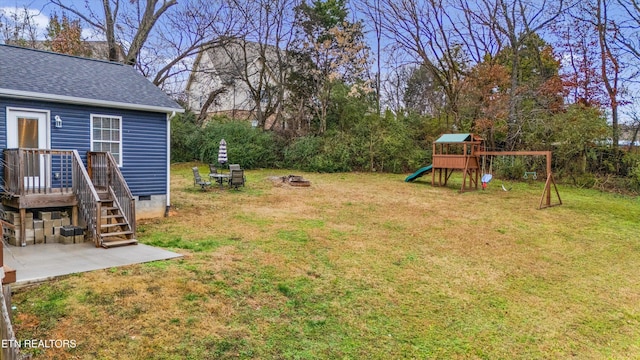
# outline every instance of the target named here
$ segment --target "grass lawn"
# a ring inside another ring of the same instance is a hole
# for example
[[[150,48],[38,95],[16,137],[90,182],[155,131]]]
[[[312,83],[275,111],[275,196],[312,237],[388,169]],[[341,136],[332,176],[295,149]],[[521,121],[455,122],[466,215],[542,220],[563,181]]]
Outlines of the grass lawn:
[[[18,291],[13,295],[14,323],[18,339],[76,339],[77,348],[34,350],[35,359],[222,359],[231,358],[288,359],[534,359],[538,358],[615,359],[640,359],[640,199],[560,186],[563,206],[537,210],[544,183],[516,183],[510,192],[503,192],[497,179],[484,191],[458,193],[461,179],[453,177],[451,188],[430,187],[430,175],[415,183],[403,183],[405,175],[383,174],[317,174],[294,172],[313,182],[309,189],[277,185],[269,177],[288,175],[288,170],[247,171],[248,185],[239,191],[215,189],[203,193],[193,186],[191,163],[172,167],[172,216],[140,223],[138,240],[184,254],[184,258],[75,275]]]

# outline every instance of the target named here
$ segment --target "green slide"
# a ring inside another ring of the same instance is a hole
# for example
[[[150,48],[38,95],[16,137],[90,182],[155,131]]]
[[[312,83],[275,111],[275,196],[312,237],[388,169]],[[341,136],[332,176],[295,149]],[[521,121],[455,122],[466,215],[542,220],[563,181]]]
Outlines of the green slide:
[[[418,178],[424,175],[432,170],[432,165],[428,165],[428,166],[420,168],[414,173],[408,176],[405,180],[405,182],[409,182],[413,181]]]

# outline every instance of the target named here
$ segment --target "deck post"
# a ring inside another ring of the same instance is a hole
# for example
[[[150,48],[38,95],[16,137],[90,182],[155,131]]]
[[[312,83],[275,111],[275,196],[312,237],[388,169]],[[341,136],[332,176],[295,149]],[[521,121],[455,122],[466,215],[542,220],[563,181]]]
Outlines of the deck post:
[[[18,152],[18,195],[24,195],[25,193],[24,176],[25,178],[24,167],[24,158],[23,153],[25,152],[21,149],[19,149]]]
[[[22,247],[26,246],[26,208],[20,208],[20,233],[21,245]]]
[[[95,238],[93,239],[96,247],[98,247],[102,246],[101,228],[102,224],[102,211],[101,202],[97,202],[96,207],[96,212],[97,216],[96,221],[96,231],[92,233],[94,234]]]
[[[87,155],[87,172],[90,180],[91,179],[93,182],[93,172],[92,159],[92,155],[93,154],[89,153]]]
[[[76,205],[74,206],[72,206],[72,215],[71,217],[72,225],[77,226],[78,226],[78,206]]]

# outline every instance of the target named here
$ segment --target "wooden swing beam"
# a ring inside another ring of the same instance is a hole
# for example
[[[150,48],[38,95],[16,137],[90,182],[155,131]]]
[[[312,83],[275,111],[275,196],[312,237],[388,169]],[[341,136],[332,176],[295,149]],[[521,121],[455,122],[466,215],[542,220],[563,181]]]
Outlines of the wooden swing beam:
[[[551,167],[552,151],[479,151],[474,154],[480,156],[546,156],[546,168],[547,178],[542,196],[540,201],[539,208],[540,209],[557,205],[562,205],[562,201],[559,194],[555,181],[552,174]],[[553,184],[559,203],[551,205],[551,184]]]

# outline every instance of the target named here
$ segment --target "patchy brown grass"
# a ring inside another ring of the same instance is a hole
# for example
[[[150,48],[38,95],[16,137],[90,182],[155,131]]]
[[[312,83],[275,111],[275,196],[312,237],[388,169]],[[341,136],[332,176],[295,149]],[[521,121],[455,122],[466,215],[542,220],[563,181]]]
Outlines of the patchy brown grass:
[[[247,186],[238,191],[216,189],[202,192],[192,186],[190,163],[173,166],[171,217],[143,222],[139,228],[139,240],[182,253],[185,258],[76,275],[15,293],[15,326],[20,339],[76,339],[78,348],[34,351],[37,359],[108,358],[132,359],[279,358],[604,358],[640,358],[640,283],[637,220],[640,215],[639,200],[581,190],[561,189],[565,206],[536,211],[542,184],[516,184],[512,191],[503,193],[495,183],[485,192],[457,193],[455,180],[451,188],[433,188],[425,182],[406,184],[403,176],[384,174],[302,174],[313,183],[310,188],[296,188],[272,182],[269,177],[287,175],[287,171],[249,171]]]

